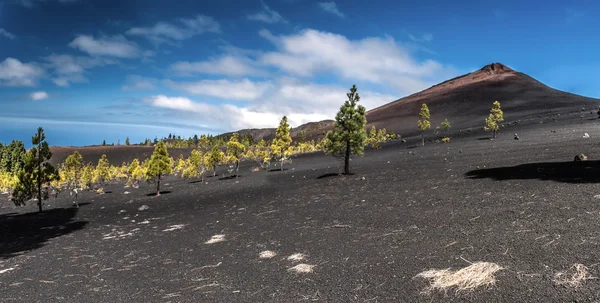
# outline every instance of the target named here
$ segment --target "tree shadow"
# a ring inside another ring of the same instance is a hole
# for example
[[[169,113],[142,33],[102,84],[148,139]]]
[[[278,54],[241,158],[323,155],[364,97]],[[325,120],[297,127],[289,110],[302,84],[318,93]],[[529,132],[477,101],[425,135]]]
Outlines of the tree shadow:
[[[290,169],[286,168],[283,168],[283,170],[280,168],[276,168],[268,170],[268,172],[274,172],[283,171],[287,171]]]
[[[241,175],[230,175],[232,176],[222,177],[217,180],[228,180],[235,179],[241,177]]]
[[[482,141],[486,140],[484,141],[490,141],[494,139],[490,137],[482,137],[477,139],[478,141]]]
[[[321,175],[316,178],[317,179],[324,179],[334,177],[342,176],[342,174],[336,173],[327,173],[322,175]]]
[[[160,195],[172,193],[172,191],[160,191]],[[153,193],[146,194],[146,196],[152,197],[153,196],[157,196],[157,193],[155,192]]]
[[[66,235],[84,228],[90,222],[84,221],[75,221],[74,218],[78,212],[79,208],[72,207],[70,208],[55,208],[41,212],[18,214],[13,213],[0,215],[0,232],[2,236],[0,243],[0,258],[4,259],[8,259],[29,251],[43,247],[50,239]]]
[[[473,170],[466,173],[465,176],[470,179],[478,179],[487,178],[498,181],[509,180],[521,180],[532,179],[547,180],[568,183],[596,183],[600,182],[600,161],[582,161],[578,162],[572,161],[567,162],[548,162],[524,164],[510,167],[506,167],[483,169]]]
[[[203,183],[205,181],[201,180],[193,180],[195,181],[190,181],[189,184]]]

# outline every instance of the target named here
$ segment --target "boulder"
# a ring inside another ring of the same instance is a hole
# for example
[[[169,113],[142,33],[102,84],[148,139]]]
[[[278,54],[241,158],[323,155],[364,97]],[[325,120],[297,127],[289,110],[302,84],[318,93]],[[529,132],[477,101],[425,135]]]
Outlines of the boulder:
[[[574,157],[574,160],[575,162],[586,161],[588,160],[587,156],[582,153],[579,154]]]
[[[590,137],[588,133],[584,133],[583,138],[590,138]]]
[[[519,140],[519,137],[517,133],[515,133],[514,136],[514,140]]]

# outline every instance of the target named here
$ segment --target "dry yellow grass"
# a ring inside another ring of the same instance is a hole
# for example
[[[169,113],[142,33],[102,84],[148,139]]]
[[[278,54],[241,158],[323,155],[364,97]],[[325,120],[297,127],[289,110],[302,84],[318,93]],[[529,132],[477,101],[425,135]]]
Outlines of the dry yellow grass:
[[[437,290],[446,292],[451,289],[456,289],[457,294],[464,291],[472,291],[479,287],[495,285],[496,280],[494,274],[498,271],[503,269],[502,267],[494,263],[486,262],[475,262],[468,266],[459,270],[443,269],[439,270],[433,269],[419,273],[416,277],[423,278],[429,281],[430,285],[421,293],[427,294]]]
[[[304,254],[300,253],[296,253],[291,255],[287,258],[287,259],[291,261],[299,261],[303,260],[306,256]]]
[[[298,273],[312,273],[314,269],[315,265],[303,264],[299,264],[295,266],[288,269],[290,271],[294,271]]]
[[[225,241],[225,235],[215,235],[211,237],[212,238],[208,240],[204,243],[207,244],[212,244]]]
[[[272,258],[276,256],[276,253],[272,251],[267,250],[260,253],[259,257],[262,259],[268,259]]]
[[[555,284],[567,287],[576,288],[580,287],[587,280],[592,279],[596,279],[590,275],[587,267],[582,264],[575,264],[567,271],[563,272],[559,272],[555,274],[553,281]],[[569,272],[572,274],[569,277]]]

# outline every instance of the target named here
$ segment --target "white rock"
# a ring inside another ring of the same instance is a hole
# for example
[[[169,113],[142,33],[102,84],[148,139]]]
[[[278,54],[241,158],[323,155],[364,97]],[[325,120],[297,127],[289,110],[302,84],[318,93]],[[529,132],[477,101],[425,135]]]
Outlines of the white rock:
[[[149,208],[149,206],[147,205],[143,205],[137,209],[140,211],[148,210]]]

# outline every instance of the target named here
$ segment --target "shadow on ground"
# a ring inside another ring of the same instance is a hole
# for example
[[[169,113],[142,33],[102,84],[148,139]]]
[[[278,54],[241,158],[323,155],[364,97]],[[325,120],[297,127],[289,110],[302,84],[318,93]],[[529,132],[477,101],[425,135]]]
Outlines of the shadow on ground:
[[[89,223],[86,221],[73,221],[79,209],[71,206],[71,208],[58,208],[44,211],[41,213],[36,212],[32,213],[18,214],[13,213],[0,215],[0,234],[2,234],[2,239],[0,242],[0,258],[7,259],[18,255],[24,252],[41,248],[52,238],[63,236],[84,228]],[[79,206],[86,205],[82,202]]]
[[[151,197],[157,196],[157,193],[155,192],[151,193],[146,194],[146,196]],[[168,194],[172,193],[172,191],[160,191],[160,195]]]
[[[567,183],[596,183],[600,182],[600,161],[585,161],[579,162],[572,161],[568,162],[548,162],[524,164],[515,166],[485,169],[481,169],[470,171],[465,174],[467,178],[474,179],[488,178],[499,181],[506,180],[522,180],[531,179],[548,180]]]

